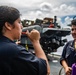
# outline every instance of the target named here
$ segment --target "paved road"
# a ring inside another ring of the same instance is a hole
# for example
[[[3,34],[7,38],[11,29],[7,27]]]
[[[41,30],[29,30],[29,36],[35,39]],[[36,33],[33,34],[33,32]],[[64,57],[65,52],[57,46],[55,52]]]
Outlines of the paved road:
[[[61,66],[59,62],[59,55],[58,57],[56,56],[53,57],[49,56],[50,61],[49,62],[51,70],[51,74],[49,75],[59,75],[59,72],[61,68]]]

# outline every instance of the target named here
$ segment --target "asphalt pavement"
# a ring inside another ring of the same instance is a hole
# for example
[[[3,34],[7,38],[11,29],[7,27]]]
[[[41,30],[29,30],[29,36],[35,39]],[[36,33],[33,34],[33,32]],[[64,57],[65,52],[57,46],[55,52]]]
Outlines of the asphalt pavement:
[[[50,67],[51,69],[51,74],[49,75],[59,75],[59,72],[62,66],[61,66],[59,61],[60,57],[59,55],[48,55]]]

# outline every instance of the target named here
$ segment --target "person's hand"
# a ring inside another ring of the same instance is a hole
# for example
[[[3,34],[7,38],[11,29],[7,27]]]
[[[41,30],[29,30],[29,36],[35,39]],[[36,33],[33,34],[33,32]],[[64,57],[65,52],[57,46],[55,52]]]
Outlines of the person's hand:
[[[72,69],[71,67],[67,67],[65,70],[66,75],[71,75]]]
[[[41,40],[40,39],[40,34],[38,30],[33,29],[30,33],[27,29],[27,31],[26,34],[32,42],[37,41]]]

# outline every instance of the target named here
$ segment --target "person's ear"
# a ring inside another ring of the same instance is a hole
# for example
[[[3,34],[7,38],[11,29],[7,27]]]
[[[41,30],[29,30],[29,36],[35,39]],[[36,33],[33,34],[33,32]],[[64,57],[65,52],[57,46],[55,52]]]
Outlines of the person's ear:
[[[6,22],[5,23],[5,28],[8,28],[6,29],[11,30],[12,29],[12,25],[10,23]]]

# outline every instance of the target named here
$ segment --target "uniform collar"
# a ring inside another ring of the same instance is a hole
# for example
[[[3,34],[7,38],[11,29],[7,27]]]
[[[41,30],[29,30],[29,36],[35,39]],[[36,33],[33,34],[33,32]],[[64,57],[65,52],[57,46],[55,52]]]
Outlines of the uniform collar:
[[[3,36],[0,36],[0,43],[1,41],[4,42],[10,42],[15,43],[15,42],[5,36],[1,35]]]

